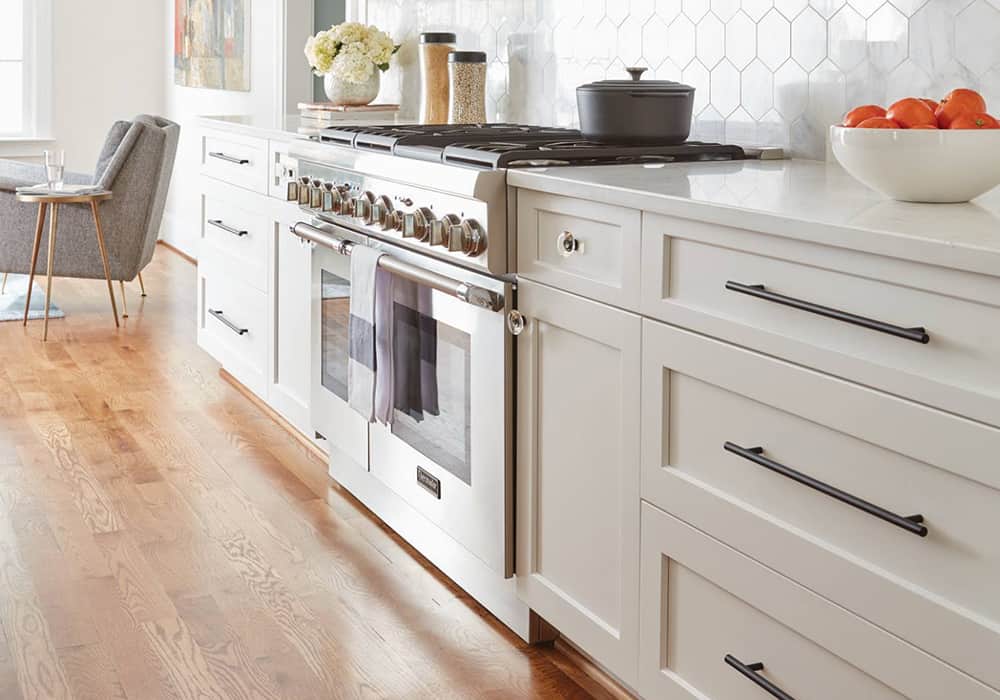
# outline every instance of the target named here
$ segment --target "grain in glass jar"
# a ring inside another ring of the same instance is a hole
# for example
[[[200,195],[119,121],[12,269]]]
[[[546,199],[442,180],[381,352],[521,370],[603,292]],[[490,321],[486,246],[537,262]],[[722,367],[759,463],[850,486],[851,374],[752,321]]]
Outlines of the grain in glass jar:
[[[429,32],[420,34],[420,46],[419,57],[422,86],[420,120],[421,124],[447,124],[450,102],[450,81],[448,65],[448,56],[455,49],[456,34],[448,32]]]
[[[486,71],[486,53],[477,51],[456,51],[449,54],[450,88],[451,95],[448,122],[454,124],[486,123],[485,101]]]

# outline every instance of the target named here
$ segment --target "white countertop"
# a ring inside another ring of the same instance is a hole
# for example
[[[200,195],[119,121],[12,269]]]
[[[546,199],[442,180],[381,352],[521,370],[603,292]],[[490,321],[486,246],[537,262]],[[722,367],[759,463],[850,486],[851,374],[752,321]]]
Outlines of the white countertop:
[[[303,121],[298,114],[288,114],[280,118],[245,115],[204,115],[197,118],[202,126],[257,137],[285,140],[297,138],[306,138],[310,135],[316,133],[316,129],[311,123],[304,126]],[[353,112],[341,114],[338,120],[346,124],[353,123],[361,123],[375,125],[412,123],[412,120],[401,119],[395,114],[388,116],[376,113]]]
[[[920,204],[891,201],[856,181],[837,165],[805,160],[667,164],[651,166],[636,165],[519,169],[509,171],[508,183],[515,186],[761,232],[965,270],[1000,276],[1000,187],[968,204]]]

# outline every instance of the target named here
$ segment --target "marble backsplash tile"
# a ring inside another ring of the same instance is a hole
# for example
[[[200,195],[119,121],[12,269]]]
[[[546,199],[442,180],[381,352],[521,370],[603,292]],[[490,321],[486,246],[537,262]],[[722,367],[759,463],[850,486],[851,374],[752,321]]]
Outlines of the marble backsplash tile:
[[[384,81],[382,99],[400,101],[406,113],[416,114],[419,97],[416,38],[421,31],[455,30],[461,48],[485,50],[489,56],[487,109],[491,120],[576,126],[575,86],[592,80],[625,77],[625,65],[648,65],[652,77],[682,81],[696,87],[695,138],[784,146],[800,157],[824,158],[827,125],[838,120],[848,107],[867,102],[886,103],[907,95],[939,97],[954,86],[979,88],[1000,113],[1000,0],[361,0],[359,18],[387,30],[403,45],[398,62]]]

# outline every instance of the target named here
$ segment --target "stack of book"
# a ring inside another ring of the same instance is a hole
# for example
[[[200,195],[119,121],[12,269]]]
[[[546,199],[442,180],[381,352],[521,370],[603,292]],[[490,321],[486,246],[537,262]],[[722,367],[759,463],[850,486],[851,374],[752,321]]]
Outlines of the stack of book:
[[[327,102],[308,103],[304,102],[298,104],[300,120],[299,133],[309,133],[341,123],[364,120],[393,121],[398,113],[400,105],[394,104],[374,104],[359,106],[349,106],[337,105]]]

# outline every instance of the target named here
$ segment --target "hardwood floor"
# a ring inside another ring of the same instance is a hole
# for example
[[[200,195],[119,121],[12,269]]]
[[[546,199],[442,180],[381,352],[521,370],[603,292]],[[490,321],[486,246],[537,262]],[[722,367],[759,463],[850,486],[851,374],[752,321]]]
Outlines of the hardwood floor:
[[[346,492],[324,482],[322,465],[299,443],[219,377],[217,365],[195,345],[195,267],[162,247],[144,276],[150,297],[139,299],[138,284],[128,285],[130,316],[116,333],[103,282],[56,279],[52,295],[68,316],[50,323],[48,343],[41,343],[42,322],[0,322],[0,693],[3,700],[50,698],[154,700],[316,698],[600,698],[612,695],[551,647],[527,647],[373,517]]]

